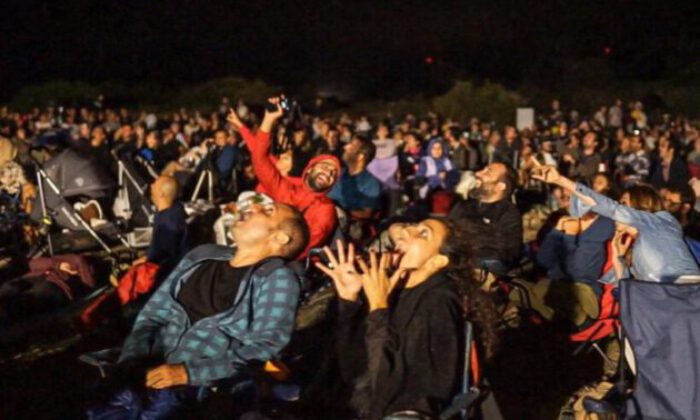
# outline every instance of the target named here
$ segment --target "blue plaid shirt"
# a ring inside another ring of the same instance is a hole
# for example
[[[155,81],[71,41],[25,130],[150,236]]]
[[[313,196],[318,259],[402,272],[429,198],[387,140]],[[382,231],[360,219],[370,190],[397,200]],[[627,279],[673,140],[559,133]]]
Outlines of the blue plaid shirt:
[[[122,349],[120,362],[132,359],[162,357],[169,364],[185,363],[190,385],[197,386],[213,385],[213,381],[233,377],[252,361],[265,361],[275,357],[289,342],[294,325],[295,313],[299,297],[299,282],[295,273],[279,258],[267,260],[248,272],[241,283],[236,297],[229,310],[200,320],[192,325],[184,309],[176,299],[182,286],[201,263],[207,260],[230,260],[234,254],[231,248],[205,244],[188,253],[154,294],[139,314],[133,328]]]

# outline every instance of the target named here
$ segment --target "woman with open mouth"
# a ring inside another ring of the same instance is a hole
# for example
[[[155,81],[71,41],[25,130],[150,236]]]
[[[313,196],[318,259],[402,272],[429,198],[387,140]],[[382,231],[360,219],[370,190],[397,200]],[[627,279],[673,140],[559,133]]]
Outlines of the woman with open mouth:
[[[492,354],[497,340],[496,333],[497,314],[489,296],[481,292],[471,276],[468,236],[463,228],[446,219],[431,218],[415,224],[393,224],[388,231],[394,250],[378,255],[372,251],[367,261],[356,256],[352,244],[347,248],[339,241],[336,254],[326,247],[329,265],[317,264],[319,268],[333,279],[339,298],[339,311],[336,346],[343,380],[352,386],[350,406],[360,417],[379,418],[394,413],[407,411],[434,417],[447,407],[458,389],[464,350],[464,320],[468,319],[476,324],[480,347],[486,357]]]

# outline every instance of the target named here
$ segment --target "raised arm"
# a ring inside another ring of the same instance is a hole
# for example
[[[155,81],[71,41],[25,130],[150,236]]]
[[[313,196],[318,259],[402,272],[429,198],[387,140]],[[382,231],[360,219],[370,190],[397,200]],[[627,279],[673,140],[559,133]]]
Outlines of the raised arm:
[[[239,130],[251,155],[252,163],[255,175],[267,194],[275,201],[295,205],[296,201],[293,184],[281,174],[269,155],[271,144],[271,138],[270,134],[275,123],[284,113],[280,105],[280,98],[272,98],[268,101],[276,107],[275,111],[266,110],[261,126],[255,135],[242,123],[232,109],[227,120]]]
[[[658,217],[652,213],[631,208],[622,204],[603,195],[597,193],[588,187],[563,176],[555,168],[546,166],[533,169],[532,178],[548,183],[559,186],[572,192],[579,202],[577,206],[580,212],[588,208],[598,214],[619,222],[638,228],[642,228],[657,221]]]
[[[251,154],[253,154],[255,149],[259,144],[256,140],[256,136],[250,131],[250,128],[245,125],[240,119],[235,110],[231,108],[227,117],[227,120],[235,130],[239,132],[244,141],[244,144]]]

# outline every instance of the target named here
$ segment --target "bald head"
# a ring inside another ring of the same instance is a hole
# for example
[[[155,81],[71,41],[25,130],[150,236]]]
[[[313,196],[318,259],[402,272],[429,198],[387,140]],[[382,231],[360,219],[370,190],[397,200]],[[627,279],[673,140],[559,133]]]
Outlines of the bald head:
[[[160,176],[155,180],[151,186],[151,197],[153,202],[159,211],[169,208],[177,199],[179,191],[179,187],[177,182],[172,176]]]
[[[302,213],[294,207],[283,204],[279,204],[280,208],[285,210],[281,211],[284,215],[279,222],[277,228],[289,237],[289,241],[283,248],[283,256],[290,259],[294,259],[298,257],[306,247],[308,243],[310,235],[308,226]]]
[[[296,208],[280,203],[269,203],[267,204],[253,204],[240,213],[237,219],[232,226],[231,233],[238,246],[238,250],[236,255],[240,256],[245,254],[254,261],[273,256],[278,256],[293,260],[306,248],[309,238],[309,230],[303,215]],[[255,258],[249,257],[255,254]]]

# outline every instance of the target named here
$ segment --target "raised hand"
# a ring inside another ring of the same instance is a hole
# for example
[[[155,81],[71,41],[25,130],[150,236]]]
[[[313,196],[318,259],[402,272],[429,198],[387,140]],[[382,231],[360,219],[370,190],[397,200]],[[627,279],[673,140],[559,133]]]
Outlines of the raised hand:
[[[355,266],[355,253],[354,246],[350,244],[346,255],[343,242],[339,240],[337,242],[337,258],[328,247],[324,247],[324,251],[330,263],[328,266],[321,263],[316,263],[315,266],[329,276],[333,281],[340,298],[353,302],[358,300],[360,290],[362,289],[362,279]]]
[[[531,173],[531,177],[536,180],[551,184],[558,184],[561,180],[563,178],[555,167],[551,166],[541,166],[533,169]]]
[[[695,196],[700,198],[700,179],[693,177],[689,182],[690,187],[692,188],[695,194]]]
[[[388,253],[383,253],[379,259],[373,250],[370,254],[370,264],[369,268],[363,260],[358,261],[362,274],[361,278],[363,290],[368,301],[370,312],[375,310],[388,308],[388,302],[389,296],[398,282],[406,272],[406,270],[398,269],[390,278],[387,273],[387,270],[391,264],[392,256]]]
[[[230,107],[228,117],[227,115],[227,120],[236,130],[240,128],[243,124],[236,112],[232,107],[231,109]]]
[[[615,237],[614,235],[613,240],[612,253],[614,258],[624,257],[627,253],[634,241],[634,237],[631,233],[626,230],[619,229],[621,230],[616,230]]]
[[[261,124],[261,130],[268,133],[271,132],[273,126],[276,121],[281,118],[284,113],[280,103],[284,96],[274,97],[268,99],[268,102],[274,106],[275,110],[273,111],[266,109],[263,120]]]

